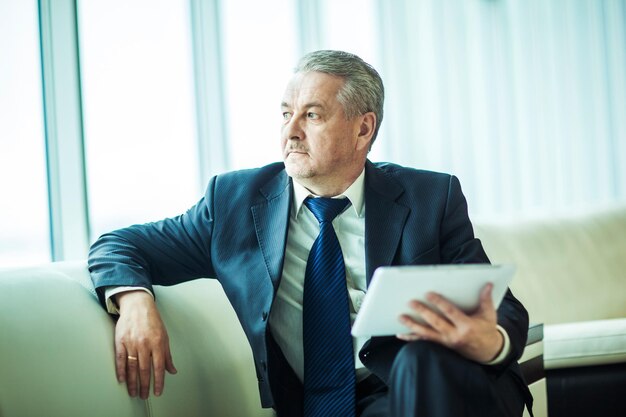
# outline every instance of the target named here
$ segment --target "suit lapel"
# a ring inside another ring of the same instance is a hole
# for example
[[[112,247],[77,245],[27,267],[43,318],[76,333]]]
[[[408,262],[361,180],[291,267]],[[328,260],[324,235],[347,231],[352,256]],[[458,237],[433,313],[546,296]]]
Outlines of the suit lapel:
[[[409,211],[406,207],[395,202],[404,191],[401,185],[369,161],[366,162],[365,193],[365,239],[366,261],[366,277],[368,286],[376,267],[390,265],[393,261]]]
[[[264,259],[267,271],[276,289],[282,273],[282,269],[285,251],[287,233],[289,218],[289,211],[291,199],[291,190],[289,178],[283,170],[259,191],[265,197],[265,201],[251,207],[258,243]]]
[[[369,161],[366,162],[365,193],[365,229],[366,275],[368,285],[376,268],[392,264],[409,211],[406,207],[395,202],[404,191],[401,185]],[[267,271],[275,287],[277,287],[282,273],[289,220],[289,210],[291,205],[292,195],[290,180],[283,170],[259,190],[264,197],[264,201],[251,207],[258,243],[264,259]]]

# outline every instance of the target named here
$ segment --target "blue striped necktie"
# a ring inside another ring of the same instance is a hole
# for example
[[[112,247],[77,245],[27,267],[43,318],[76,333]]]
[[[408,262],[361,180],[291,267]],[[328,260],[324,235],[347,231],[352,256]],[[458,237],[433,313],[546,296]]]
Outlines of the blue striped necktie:
[[[340,245],[332,225],[333,220],[349,203],[349,199],[307,198],[304,203],[320,223],[320,232],[310,251],[306,268],[303,297],[304,391],[304,417],[355,417],[355,373],[353,345],[350,329],[349,302],[344,263]]]

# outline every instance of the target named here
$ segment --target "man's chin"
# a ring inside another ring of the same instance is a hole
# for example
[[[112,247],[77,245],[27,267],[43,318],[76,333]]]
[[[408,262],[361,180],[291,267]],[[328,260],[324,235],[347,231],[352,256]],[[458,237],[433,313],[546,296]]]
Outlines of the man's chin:
[[[301,166],[300,164],[296,164],[287,160],[285,162],[285,169],[288,175],[293,178],[300,179],[304,179],[311,178],[314,174],[311,168]]]

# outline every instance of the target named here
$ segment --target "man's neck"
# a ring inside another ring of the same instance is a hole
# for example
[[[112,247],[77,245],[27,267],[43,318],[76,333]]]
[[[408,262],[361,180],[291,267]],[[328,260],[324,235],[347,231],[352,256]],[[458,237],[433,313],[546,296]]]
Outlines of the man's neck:
[[[313,195],[323,197],[334,197],[343,194],[354,182],[360,175],[364,168],[360,169],[362,170],[356,172],[349,176],[345,177],[340,180],[332,179],[308,178],[293,178],[293,180],[300,184],[312,193]]]
[[[357,178],[347,189],[340,193],[331,197],[338,197],[342,196],[349,199],[354,210],[357,216],[361,218],[364,202],[364,189],[365,171],[364,169]],[[310,190],[303,186],[298,182],[294,180],[293,183],[293,192],[294,190],[293,199],[294,209],[293,214],[297,216],[306,198],[312,194]]]

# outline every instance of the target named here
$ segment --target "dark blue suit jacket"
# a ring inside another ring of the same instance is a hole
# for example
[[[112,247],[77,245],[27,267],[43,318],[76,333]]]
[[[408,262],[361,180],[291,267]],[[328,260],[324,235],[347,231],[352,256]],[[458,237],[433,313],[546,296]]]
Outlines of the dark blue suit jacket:
[[[281,278],[292,195],[291,179],[287,175],[281,162],[260,168],[227,173],[211,179],[204,197],[184,215],[154,223],[133,226],[104,235],[92,246],[89,259],[91,276],[102,300],[101,286],[131,285],[149,288],[154,284],[172,285],[200,277],[214,277],[220,281],[240,320],[252,348],[258,378],[262,403],[265,407],[274,405],[268,375],[268,316]],[[365,178],[365,231],[366,273],[368,284],[376,267],[387,265],[397,265],[489,262],[478,239],[474,238],[473,229],[467,214],[467,206],[458,181],[454,176],[406,168],[391,164],[375,164],[367,161]],[[511,337],[512,351],[505,363],[498,366],[499,371],[513,370],[518,374],[515,361],[521,355],[527,336],[528,318],[524,307],[508,292],[498,311],[498,320]],[[384,380],[393,355],[404,343],[393,338],[373,338],[360,352],[364,364]]]

